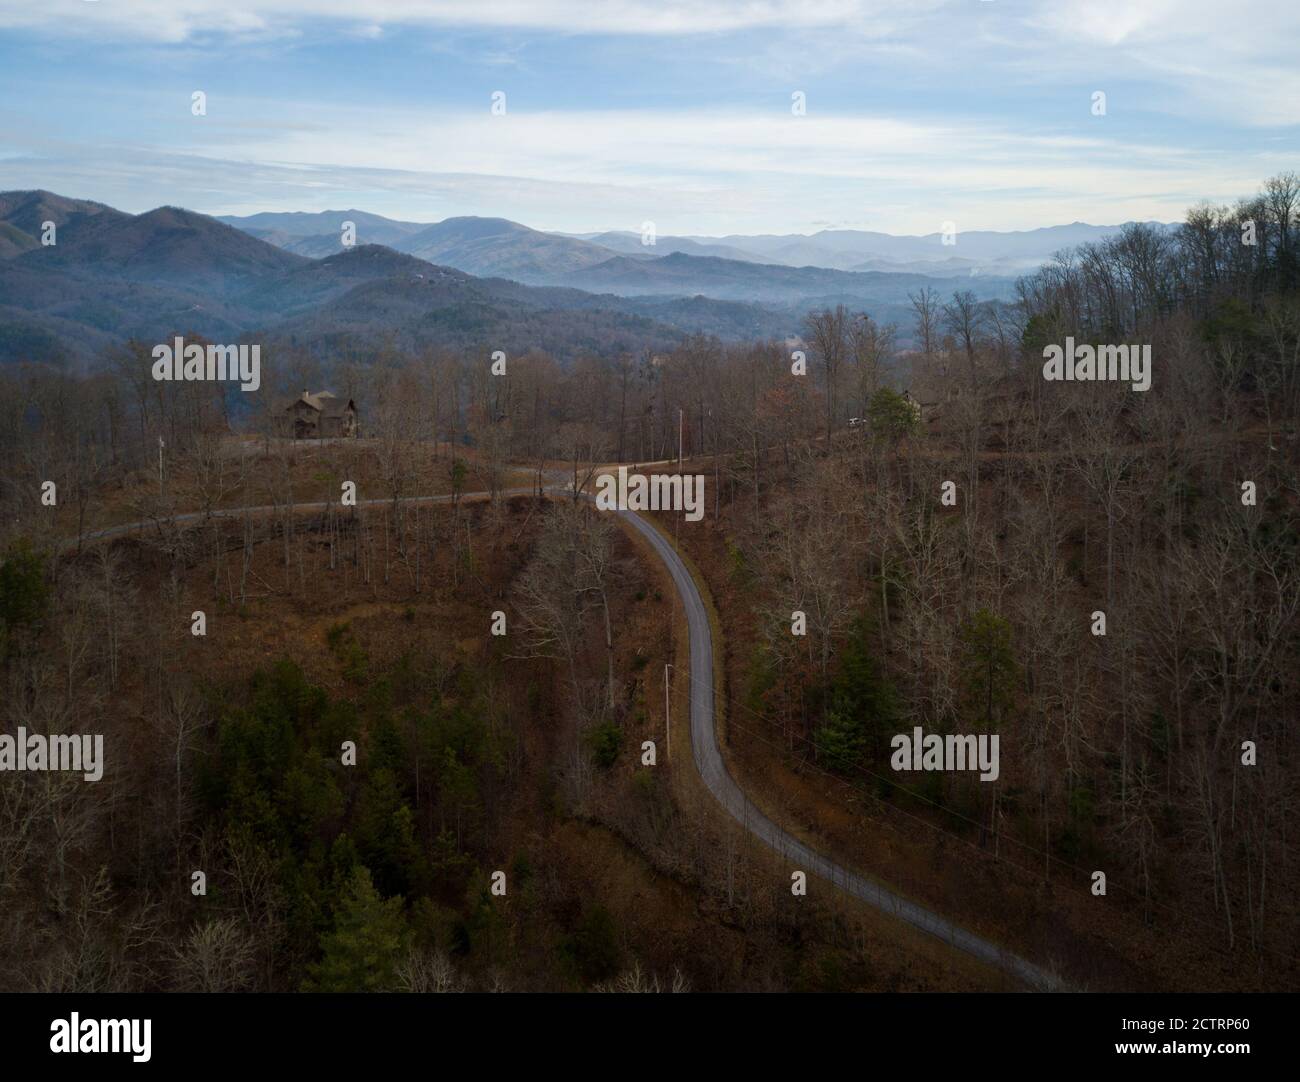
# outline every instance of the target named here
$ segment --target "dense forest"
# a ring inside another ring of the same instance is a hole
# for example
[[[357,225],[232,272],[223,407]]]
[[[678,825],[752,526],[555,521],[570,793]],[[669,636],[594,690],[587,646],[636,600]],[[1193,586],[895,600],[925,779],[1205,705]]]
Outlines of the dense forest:
[[[35,363],[0,370],[0,444],[8,464],[0,497],[0,647],[8,730],[105,732],[112,767],[98,785],[55,774],[0,774],[0,975],[5,987],[75,989],[856,988],[977,986],[981,980],[848,909],[795,905],[768,856],[744,844],[689,782],[687,765],[645,770],[639,749],[663,730],[663,669],[683,647],[670,589],[632,541],[586,506],[528,495],[561,474],[583,482],[603,463],[684,462],[707,479],[706,519],[695,526],[659,516],[711,590],[724,639],[725,740],[736,776],[875,874],[942,908],[1001,889],[987,931],[1089,988],[1296,988],[1299,878],[1292,842],[1300,692],[1300,176],[1283,174],[1234,207],[1195,206],[1177,232],[1139,225],[1067,253],[1019,282],[1015,303],[917,290],[905,329],[839,306],[809,313],[800,340],[730,344],[696,334],[675,347],[559,360],[539,351],[508,354],[504,376],[492,373],[494,342],[472,350],[392,344],[329,364],[289,346],[266,356],[261,393],[150,379],[148,342],[130,342],[84,378]],[[943,773],[901,778],[888,767],[889,738],[912,729],[1001,734],[1003,768],[997,785]],[[1043,348],[1065,340],[1152,346],[1152,387],[1043,380]],[[324,381],[359,404],[363,440],[305,447],[274,437],[279,405]],[[1089,907],[1095,869],[1111,883],[1103,911]],[[1121,963],[1110,957],[1144,935],[1154,947]],[[341,480],[378,504],[343,506]],[[943,845],[962,861],[907,857]],[[887,826],[893,850],[860,848]],[[510,634],[488,631],[499,610]]]

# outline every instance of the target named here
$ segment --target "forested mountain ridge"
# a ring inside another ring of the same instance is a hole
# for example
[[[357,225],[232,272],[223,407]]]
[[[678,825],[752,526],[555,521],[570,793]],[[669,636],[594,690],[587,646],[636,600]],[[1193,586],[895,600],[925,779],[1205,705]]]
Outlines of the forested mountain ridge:
[[[320,256],[339,250],[342,224],[351,220],[357,231],[356,243],[380,243],[479,275],[497,274],[537,284],[553,283],[553,275],[596,264],[616,253],[648,261],[677,253],[794,268],[806,267],[847,271],[878,270],[945,276],[971,272],[988,277],[1010,277],[1035,270],[1060,250],[1106,239],[1136,222],[1099,226],[1081,222],[1016,231],[971,230],[919,235],[898,235],[858,229],[827,229],[808,234],[734,234],[721,237],[660,235],[653,231],[611,230],[589,233],[556,233],[535,229],[504,218],[459,216],[429,223],[396,220],[357,210],[223,216],[219,219],[300,254]],[[1143,223],[1167,232],[1177,225],[1149,222]],[[548,262],[536,257],[545,250]]]
[[[664,348],[699,330],[731,339],[785,335],[798,325],[793,313],[731,303],[651,304],[576,290],[532,287],[503,279],[480,278],[370,243],[317,259],[297,255],[207,216],[168,206],[136,216],[43,193],[6,193],[0,197],[10,257],[0,259],[0,363],[32,361],[92,367],[107,348],[131,338],[159,341],[188,331],[218,341],[255,337],[270,347],[287,341],[300,348],[335,349],[360,357],[378,334],[409,345],[459,347],[481,344],[506,349],[544,348],[563,358],[600,345],[635,351]],[[61,220],[48,246],[26,230],[48,213]],[[564,311],[583,311],[580,320],[565,320]]]

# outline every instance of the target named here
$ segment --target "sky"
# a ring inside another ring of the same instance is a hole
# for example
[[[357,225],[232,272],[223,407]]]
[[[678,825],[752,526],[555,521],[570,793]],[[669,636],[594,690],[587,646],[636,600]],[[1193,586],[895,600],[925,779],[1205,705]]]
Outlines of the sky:
[[[0,0],[0,189],[43,188],[137,212],[172,204],[211,214],[354,208],[417,222],[468,214],[505,217],[542,229],[578,232],[654,227],[659,236],[812,232],[832,228],[923,234],[944,228],[1014,230],[1074,222],[1176,221],[1199,200],[1227,203],[1255,192],[1266,176],[1300,168],[1300,8],[1294,0],[688,0]],[[194,115],[193,94],[206,94],[206,115]]]

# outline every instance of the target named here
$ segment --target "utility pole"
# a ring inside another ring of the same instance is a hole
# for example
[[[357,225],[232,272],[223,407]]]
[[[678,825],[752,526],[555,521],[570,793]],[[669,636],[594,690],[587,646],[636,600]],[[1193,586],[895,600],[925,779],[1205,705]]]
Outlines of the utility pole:
[[[160,434],[159,439],[159,472],[160,496],[163,490],[164,478],[163,451],[165,446],[163,438]]]
[[[718,443],[715,429],[712,422],[712,412],[710,408],[708,412],[710,434],[714,434],[714,478],[715,500],[715,521],[720,517],[720,497]]]
[[[681,471],[683,459],[683,435],[684,413],[683,409],[679,408],[679,453],[678,462],[679,472]]]
[[[671,759],[671,728],[669,698],[669,670],[673,667],[666,663],[664,669],[665,701],[666,748],[666,757],[669,762]]]

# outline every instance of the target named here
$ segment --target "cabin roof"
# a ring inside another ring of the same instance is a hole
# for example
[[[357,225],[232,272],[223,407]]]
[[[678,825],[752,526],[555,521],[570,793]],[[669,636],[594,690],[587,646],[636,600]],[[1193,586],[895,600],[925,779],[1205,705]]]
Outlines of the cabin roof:
[[[340,398],[328,390],[323,390],[313,394],[304,389],[298,398],[288,401],[283,407],[284,411],[292,410],[300,404],[304,404],[322,415],[328,417],[341,416],[350,409],[355,411],[353,400]]]

